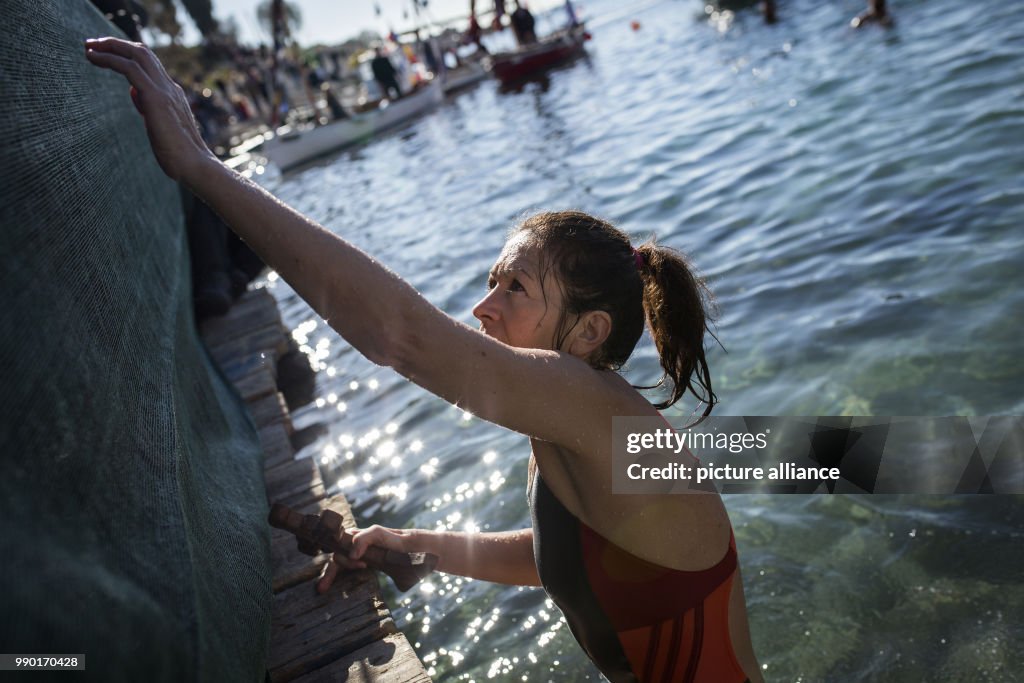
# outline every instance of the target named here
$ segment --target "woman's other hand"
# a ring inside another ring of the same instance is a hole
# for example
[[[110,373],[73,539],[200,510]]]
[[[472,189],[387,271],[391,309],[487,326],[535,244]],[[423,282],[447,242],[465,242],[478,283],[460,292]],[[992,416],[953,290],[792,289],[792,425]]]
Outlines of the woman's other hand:
[[[417,552],[409,545],[413,535],[413,530],[398,530],[374,525],[365,529],[361,529],[353,531],[353,545],[351,553],[347,556],[342,553],[334,553],[331,560],[325,565],[317,584],[317,591],[324,594],[333,583],[341,570],[356,570],[366,568],[366,564],[361,559],[369,546],[377,546],[401,552]]]
[[[189,180],[204,163],[214,158],[201,137],[184,92],[169,76],[156,56],[144,45],[110,37],[86,40],[86,57],[95,65],[115,71],[125,76],[131,86],[131,98],[143,117],[152,149],[163,171],[171,178],[189,185]]]

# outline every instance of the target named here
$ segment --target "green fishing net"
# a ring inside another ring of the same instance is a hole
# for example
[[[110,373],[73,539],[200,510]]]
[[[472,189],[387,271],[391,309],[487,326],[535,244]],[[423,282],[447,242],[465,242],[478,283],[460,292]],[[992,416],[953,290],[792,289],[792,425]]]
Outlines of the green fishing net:
[[[0,37],[0,259],[0,369],[0,616],[0,653],[86,654],[86,676],[102,681],[263,680],[270,618],[271,586],[261,455],[255,429],[240,400],[211,363],[198,338],[192,316],[188,255],[178,187],[164,176],[152,156],[141,119],[132,106],[124,78],[91,66],[84,57],[83,39],[115,31],[86,0],[5,0]]]

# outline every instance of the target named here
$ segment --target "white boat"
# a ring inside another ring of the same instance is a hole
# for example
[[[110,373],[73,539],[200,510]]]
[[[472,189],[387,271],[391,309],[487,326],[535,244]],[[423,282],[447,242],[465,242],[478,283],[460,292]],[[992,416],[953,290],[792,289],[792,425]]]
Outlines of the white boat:
[[[311,125],[298,127],[286,126],[279,128],[276,135],[262,145],[264,154],[282,170],[286,170],[349,145],[365,141],[374,135],[408,120],[443,102],[444,92],[441,82],[434,80],[398,100],[389,101],[370,111],[352,114],[350,118],[339,120],[323,125]]]
[[[458,67],[445,71],[443,77],[443,85],[445,94],[448,94],[476,83],[486,78],[488,74],[482,63],[478,61],[466,61]]]

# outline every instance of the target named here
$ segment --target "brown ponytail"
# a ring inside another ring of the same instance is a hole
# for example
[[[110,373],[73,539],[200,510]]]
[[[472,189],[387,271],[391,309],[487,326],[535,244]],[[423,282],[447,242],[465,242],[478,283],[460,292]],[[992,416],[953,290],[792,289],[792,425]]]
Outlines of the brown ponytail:
[[[645,317],[649,325],[665,374],[656,385],[636,387],[646,389],[661,387],[667,378],[672,380],[672,392],[668,399],[654,405],[660,410],[677,403],[688,390],[706,405],[703,416],[707,417],[716,401],[704,349],[705,331],[718,341],[708,326],[712,322],[713,296],[703,280],[693,273],[683,253],[649,242],[634,250],[628,235],[606,222],[577,210],[536,214],[512,230],[512,234],[527,233],[532,247],[538,250],[542,277],[549,270],[554,270],[563,291],[563,308],[553,348],[561,348],[561,342],[583,312],[605,310],[612,319],[611,332],[602,347],[588,359],[595,368],[618,370],[632,353],[643,332]]]
[[[635,249],[642,258],[641,273],[643,284],[643,307],[665,376],[651,388],[660,387],[667,377],[672,380],[672,393],[668,399],[655,405],[660,410],[678,402],[688,390],[706,405],[701,419],[708,416],[718,400],[712,388],[711,377],[705,354],[704,338],[705,332],[718,342],[709,325],[714,321],[714,297],[703,279],[696,275],[685,254],[671,248],[658,246],[651,241]]]

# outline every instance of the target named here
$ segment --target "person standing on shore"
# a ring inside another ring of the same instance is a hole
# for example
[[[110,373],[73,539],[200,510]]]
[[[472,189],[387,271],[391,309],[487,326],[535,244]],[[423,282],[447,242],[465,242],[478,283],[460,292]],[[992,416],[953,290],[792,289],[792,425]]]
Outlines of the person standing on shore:
[[[135,94],[156,159],[166,174],[194,191],[358,351],[377,364],[390,367],[428,391],[483,419],[528,436],[533,452],[527,464],[532,528],[495,533],[453,533],[371,527],[356,532],[350,556],[335,554],[319,584],[325,590],[342,569],[357,568],[368,545],[438,554],[440,571],[505,583],[542,586],[565,616],[574,637],[602,673],[612,681],[691,681],[695,683],[759,683],[763,681],[750,637],[735,537],[721,498],[713,491],[683,495],[613,495],[611,485],[614,416],[662,418],[658,410],[677,403],[689,391],[703,403],[706,417],[716,402],[703,343],[711,321],[711,294],[683,254],[650,242],[634,246],[629,236],[604,221],[576,210],[536,214],[515,227],[489,274],[486,293],[473,310],[480,329],[468,327],[432,305],[409,284],[350,243],[306,218],[216,159],[201,141],[183,95],[153,54],[141,45],[106,37],[85,42],[89,61],[126,76]],[[653,338],[671,394],[655,407],[617,372],[632,354],[646,326]]]

